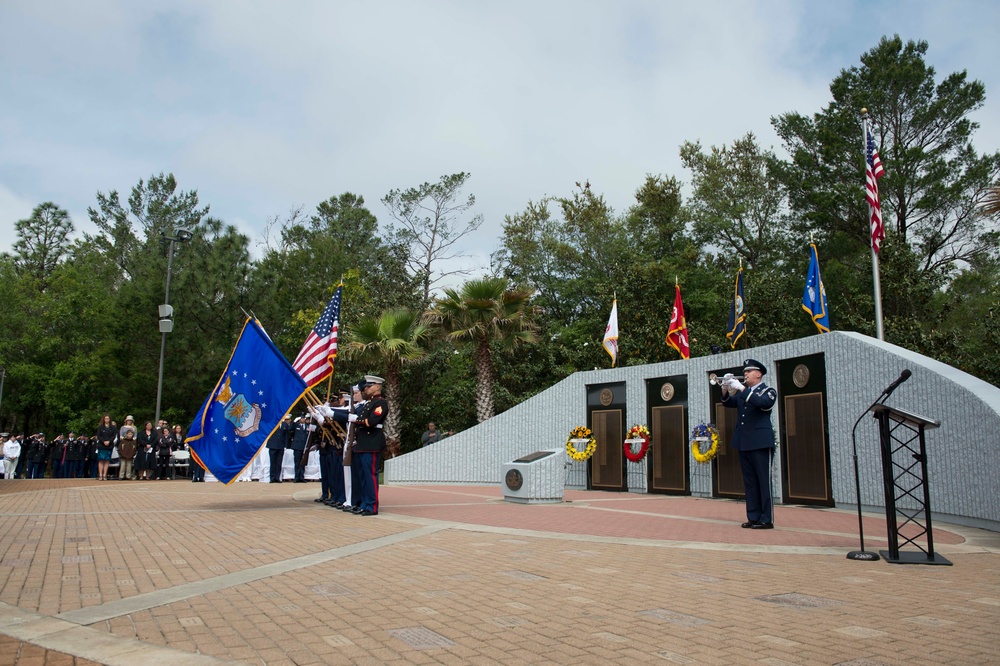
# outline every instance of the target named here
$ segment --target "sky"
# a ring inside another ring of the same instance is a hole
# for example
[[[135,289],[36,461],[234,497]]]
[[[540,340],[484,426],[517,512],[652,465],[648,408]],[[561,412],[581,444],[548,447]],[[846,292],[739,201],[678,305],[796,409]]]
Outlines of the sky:
[[[247,233],[257,249],[268,221],[300,207],[309,215],[320,202],[348,191],[361,195],[383,225],[392,222],[381,200],[386,194],[463,171],[471,174],[465,193],[475,194],[484,225],[462,241],[466,268],[484,268],[501,241],[503,218],[546,196],[570,196],[576,182],[589,181],[616,211],[626,211],[648,173],[691,179],[680,163],[678,149],[685,140],[718,147],[753,131],[763,145],[784,154],[769,119],[791,111],[812,115],[830,102],[829,83],[886,35],[929,41],[928,61],[941,76],[963,70],[986,85],[987,103],[972,116],[981,126],[973,141],[980,153],[1000,150],[1000,3],[989,1],[788,2],[521,0],[336,2],[332,0],[173,0],[58,2],[46,0],[4,0],[0,5],[0,252],[11,250],[15,224],[48,200],[69,211],[77,234],[95,231],[86,214],[99,192],[119,191],[124,199],[137,183],[159,173],[173,173],[181,190],[196,190],[213,215]]]

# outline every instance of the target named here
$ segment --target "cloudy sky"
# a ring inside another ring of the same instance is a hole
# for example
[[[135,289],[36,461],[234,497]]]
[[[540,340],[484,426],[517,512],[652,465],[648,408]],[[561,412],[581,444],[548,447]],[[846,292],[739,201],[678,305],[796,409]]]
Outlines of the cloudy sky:
[[[183,190],[195,189],[213,214],[259,240],[266,220],[302,205],[307,213],[323,200],[347,191],[361,194],[382,222],[390,221],[380,199],[392,188],[407,188],[461,170],[473,174],[467,191],[475,194],[486,224],[464,247],[482,265],[498,244],[503,217],[546,195],[569,195],[576,181],[589,180],[617,211],[627,208],[647,172],[689,178],[680,165],[677,148],[687,139],[718,146],[753,130],[764,144],[781,150],[768,119],[789,110],[812,114],[829,102],[829,82],[886,34],[929,41],[929,61],[941,75],[964,69],[987,85],[987,104],[973,116],[982,125],[974,141],[981,152],[1000,150],[1000,3],[907,1],[859,2],[708,2],[543,0],[386,2],[177,0],[57,2],[43,0],[3,0],[0,9],[0,252],[14,242],[14,223],[48,200],[68,210],[78,231],[92,229],[85,212],[99,190],[126,192],[153,173],[173,172]]]

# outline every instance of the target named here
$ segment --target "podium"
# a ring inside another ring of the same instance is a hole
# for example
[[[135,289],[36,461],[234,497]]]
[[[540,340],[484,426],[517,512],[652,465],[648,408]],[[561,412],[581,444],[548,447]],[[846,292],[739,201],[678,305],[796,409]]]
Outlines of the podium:
[[[941,426],[939,421],[881,404],[876,404],[870,408],[879,424],[885,504],[889,548],[878,552],[889,563],[951,565],[950,561],[934,552],[930,499],[927,477],[927,461],[924,431]],[[900,551],[901,546],[914,546],[916,551]],[[916,541],[926,535],[926,548]],[[902,528],[909,536],[900,533]]]

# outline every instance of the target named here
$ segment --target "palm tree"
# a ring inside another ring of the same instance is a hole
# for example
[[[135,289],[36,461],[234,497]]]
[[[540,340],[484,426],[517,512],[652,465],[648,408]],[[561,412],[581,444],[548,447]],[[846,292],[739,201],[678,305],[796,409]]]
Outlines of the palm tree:
[[[399,450],[401,439],[400,371],[403,364],[419,361],[427,355],[422,345],[428,337],[428,328],[420,319],[420,314],[412,310],[402,308],[385,310],[381,315],[361,318],[355,325],[348,328],[344,353],[347,358],[377,367],[385,366],[385,395],[388,405],[388,415],[385,421],[385,432],[389,455],[395,455]]]
[[[469,346],[474,350],[477,375],[476,405],[478,422],[482,422],[494,416],[494,368],[491,345],[496,343],[504,351],[512,351],[524,344],[532,343],[536,340],[535,307],[529,304],[535,290],[528,288],[509,288],[508,280],[498,277],[486,277],[467,281],[460,289],[445,289],[443,297],[437,298],[426,319],[440,329],[449,340]]]
[[[984,214],[991,216],[1000,214],[1000,182],[989,189],[981,204]]]

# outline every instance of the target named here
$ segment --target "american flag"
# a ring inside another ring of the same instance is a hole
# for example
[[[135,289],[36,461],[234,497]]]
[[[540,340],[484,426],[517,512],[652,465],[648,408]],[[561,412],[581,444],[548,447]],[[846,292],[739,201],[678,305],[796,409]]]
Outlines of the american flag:
[[[869,130],[866,130],[867,137],[866,156],[866,198],[869,205],[870,215],[871,239],[872,247],[877,254],[880,250],[881,244],[885,237],[885,230],[881,211],[877,181],[885,174],[872,136]]]
[[[339,316],[340,312],[343,286],[337,288],[333,297],[320,317],[314,328],[309,334],[293,364],[294,368],[310,388],[327,378],[333,372],[333,360],[337,355]]]

